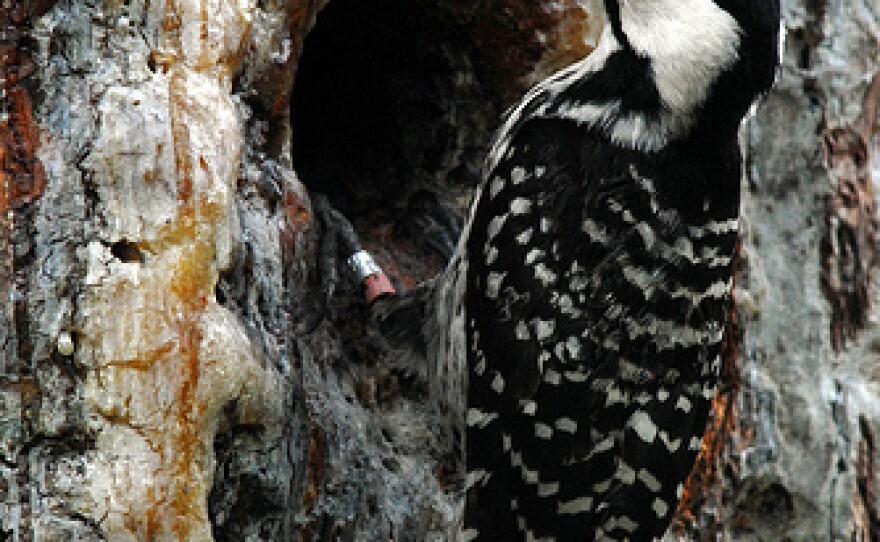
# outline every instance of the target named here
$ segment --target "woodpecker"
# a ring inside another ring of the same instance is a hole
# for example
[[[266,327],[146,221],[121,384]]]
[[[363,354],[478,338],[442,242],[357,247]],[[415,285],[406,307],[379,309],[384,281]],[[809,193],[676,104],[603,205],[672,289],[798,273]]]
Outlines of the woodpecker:
[[[664,535],[697,454],[718,380],[726,303],[730,295],[734,249],[738,234],[741,166],[737,129],[755,100],[770,89],[777,69],[780,14],[779,0],[604,0],[607,24],[596,48],[589,56],[538,84],[510,109],[493,141],[460,243],[445,272],[419,297],[425,317],[422,333],[428,362],[427,379],[447,421],[439,430],[464,455],[464,506],[454,539],[464,541],[647,541]]]

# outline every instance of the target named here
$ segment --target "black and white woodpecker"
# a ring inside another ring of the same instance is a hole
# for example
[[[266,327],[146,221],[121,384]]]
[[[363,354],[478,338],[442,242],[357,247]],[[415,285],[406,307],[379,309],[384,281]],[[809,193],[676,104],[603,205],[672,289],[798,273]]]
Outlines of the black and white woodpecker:
[[[737,129],[753,102],[771,87],[778,60],[779,0],[604,0],[608,23],[593,54],[535,86],[507,115],[493,143],[462,239],[445,273],[438,277],[427,297],[423,335],[427,345],[429,377],[433,392],[448,414],[448,434],[464,451],[466,491],[461,523],[455,536],[462,541],[649,541],[664,534],[698,452],[718,380],[726,301],[731,293],[733,253],[738,234],[741,164]]]

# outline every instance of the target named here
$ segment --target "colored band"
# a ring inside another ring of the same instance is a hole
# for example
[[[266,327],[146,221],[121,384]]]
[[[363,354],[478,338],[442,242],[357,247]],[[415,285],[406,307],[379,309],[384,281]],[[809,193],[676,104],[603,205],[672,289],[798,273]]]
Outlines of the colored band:
[[[359,250],[349,257],[347,263],[350,268],[356,275],[359,281],[362,281],[373,275],[383,274],[382,270],[369,253],[363,250]]]
[[[387,295],[395,295],[396,291],[387,276],[381,273],[366,278],[364,282],[366,287],[365,296],[367,304],[371,303],[378,298]]]

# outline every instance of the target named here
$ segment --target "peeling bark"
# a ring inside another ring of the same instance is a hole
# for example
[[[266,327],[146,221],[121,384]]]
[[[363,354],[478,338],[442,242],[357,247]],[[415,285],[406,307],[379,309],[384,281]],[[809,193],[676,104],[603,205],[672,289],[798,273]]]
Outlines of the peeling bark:
[[[827,209],[827,232],[821,243],[823,267],[822,284],[825,295],[832,307],[831,335],[833,348],[838,351],[844,347],[846,341],[854,339],[859,331],[866,326],[871,303],[870,292],[873,269],[878,261],[878,221],[873,186],[871,141],[877,131],[877,109],[880,104],[880,76],[875,76],[865,95],[863,110],[853,126],[824,129],[825,159],[835,186],[828,198]]]

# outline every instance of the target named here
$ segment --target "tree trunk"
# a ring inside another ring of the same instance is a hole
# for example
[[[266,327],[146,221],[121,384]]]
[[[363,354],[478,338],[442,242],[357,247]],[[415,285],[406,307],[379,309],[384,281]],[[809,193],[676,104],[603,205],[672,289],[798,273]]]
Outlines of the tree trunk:
[[[877,111],[880,106],[880,4],[874,0],[799,0],[783,2],[787,32],[778,84],[741,132],[745,152],[742,257],[736,297],[742,337],[730,412],[726,413],[726,447],[713,467],[715,484],[703,493],[696,531],[701,539],[750,540],[880,540],[880,518],[876,490],[878,450],[874,438],[880,428],[880,373],[876,370],[880,332],[877,302],[880,295],[875,279],[878,256],[877,217],[873,187],[880,164]]]
[[[364,241],[405,290],[439,270],[443,260],[415,234],[399,229],[413,195],[428,190],[461,217],[499,114],[533,83],[588,51],[601,27],[597,0],[331,0],[162,0],[126,2],[15,0],[0,5],[0,523],[0,541],[72,540],[442,540],[455,506],[444,456],[431,437],[425,389],[409,374],[382,362],[382,349],[363,325],[366,314],[353,288],[333,275],[309,195],[321,191],[354,221]],[[875,0],[790,0],[784,9],[789,32],[779,84],[742,132],[746,158],[741,269],[727,351],[727,389],[718,399],[712,434],[669,538],[752,540],[879,540],[875,436],[880,427],[880,374],[873,367],[880,339],[874,281],[877,244],[873,191],[880,70],[880,7]]]

